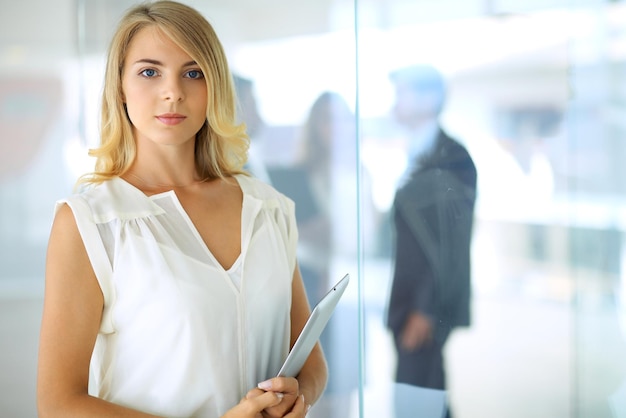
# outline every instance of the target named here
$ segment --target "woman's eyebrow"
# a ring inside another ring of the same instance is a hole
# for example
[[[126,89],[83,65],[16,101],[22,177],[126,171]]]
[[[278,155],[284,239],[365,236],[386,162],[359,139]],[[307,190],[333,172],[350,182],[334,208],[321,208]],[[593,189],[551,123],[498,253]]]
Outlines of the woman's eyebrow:
[[[135,60],[135,64],[147,63],[150,64],[162,66],[163,64],[163,63],[157,60],[147,58],[143,58],[136,61]]]
[[[164,65],[161,61],[153,59],[147,58],[143,58],[136,61],[135,60],[135,64],[139,64],[144,63],[160,66],[164,66]],[[196,61],[192,60],[183,64],[182,67],[185,67],[197,65]]]

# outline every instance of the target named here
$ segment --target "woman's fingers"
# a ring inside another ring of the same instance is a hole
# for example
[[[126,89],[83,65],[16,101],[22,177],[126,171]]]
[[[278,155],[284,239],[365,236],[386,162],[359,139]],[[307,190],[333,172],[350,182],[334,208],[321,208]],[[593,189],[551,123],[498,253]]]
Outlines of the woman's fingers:
[[[297,396],[299,392],[299,385],[297,379],[290,377],[291,378],[283,377],[276,377],[259,383],[257,388],[267,391],[280,392],[286,394],[295,395]]]
[[[287,413],[293,410],[294,403],[295,403],[299,394],[299,384],[296,378],[277,377],[265,381],[258,384],[258,388],[276,393],[281,393],[284,395],[281,403],[273,407],[267,408],[264,412],[264,416],[271,418],[278,418],[286,416]]]
[[[247,397],[242,403],[248,403],[254,412],[260,412],[265,409],[279,404],[283,397],[283,393],[267,392],[262,393],[257,396]]]
[[[265,392],[258,390],[257,392],[251,391],[242,399],[238,405],[228,411],[222,418],[257,418],[263,410],[279,404],[282,399],[282,394],[271,392]]]
[[[292,409],[289,413],[284,416],[284,418],[300,418],[305,417],[309,409],[311,407],[305,404],[304,395],[298,396],[294,405]]]

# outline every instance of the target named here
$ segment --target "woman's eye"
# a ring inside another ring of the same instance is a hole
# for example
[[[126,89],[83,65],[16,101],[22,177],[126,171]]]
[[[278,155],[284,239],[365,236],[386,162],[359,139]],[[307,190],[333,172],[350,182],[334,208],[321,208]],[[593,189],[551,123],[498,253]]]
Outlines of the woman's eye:
[[[146,69],[142,71],[141,70],[140,75],[150,78],[156,76],[157,74],[156,70],[152,69]]]
[[[198,79],[203,78],[203,74],[201,71],[197,70],[191,70],[186,73],[186,75],[187,77],[193,79]]]

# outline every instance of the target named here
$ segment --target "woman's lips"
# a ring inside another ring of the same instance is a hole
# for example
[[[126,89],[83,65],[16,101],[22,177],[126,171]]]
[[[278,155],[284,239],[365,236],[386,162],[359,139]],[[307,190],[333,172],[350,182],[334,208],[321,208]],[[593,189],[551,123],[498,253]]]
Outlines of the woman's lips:
[[[180,123],[184,121],[186,118],[184,115],[169,113],[165,114],[162,114],[155,117],[161,122],[166,125],[175,125]]]

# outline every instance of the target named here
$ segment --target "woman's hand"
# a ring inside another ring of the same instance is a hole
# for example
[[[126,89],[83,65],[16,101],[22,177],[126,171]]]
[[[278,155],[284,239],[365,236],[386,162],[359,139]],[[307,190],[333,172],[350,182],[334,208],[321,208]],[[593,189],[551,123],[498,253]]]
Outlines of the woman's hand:
[[[258,418],[262,417],[261,412],[265,409],[279,404],[283,398],[282,394],[273,392],[265,392],[258,389],[253,390],[258,392],[253,393],[251,391],[242,399],[238,405],[232,408],[223,415],[222,418]]]
[[[246,396],[246,398],[252,398],[262,396],[267,393],[281,394],[282,400],[277,404],[264,409],[259,417],[266,418],[304,418],[310,406],[306,405],[305,400],[303,395],[299,393],[299,384],[296,378],[276,377],[260,383],[258,388],[252,389]]]

